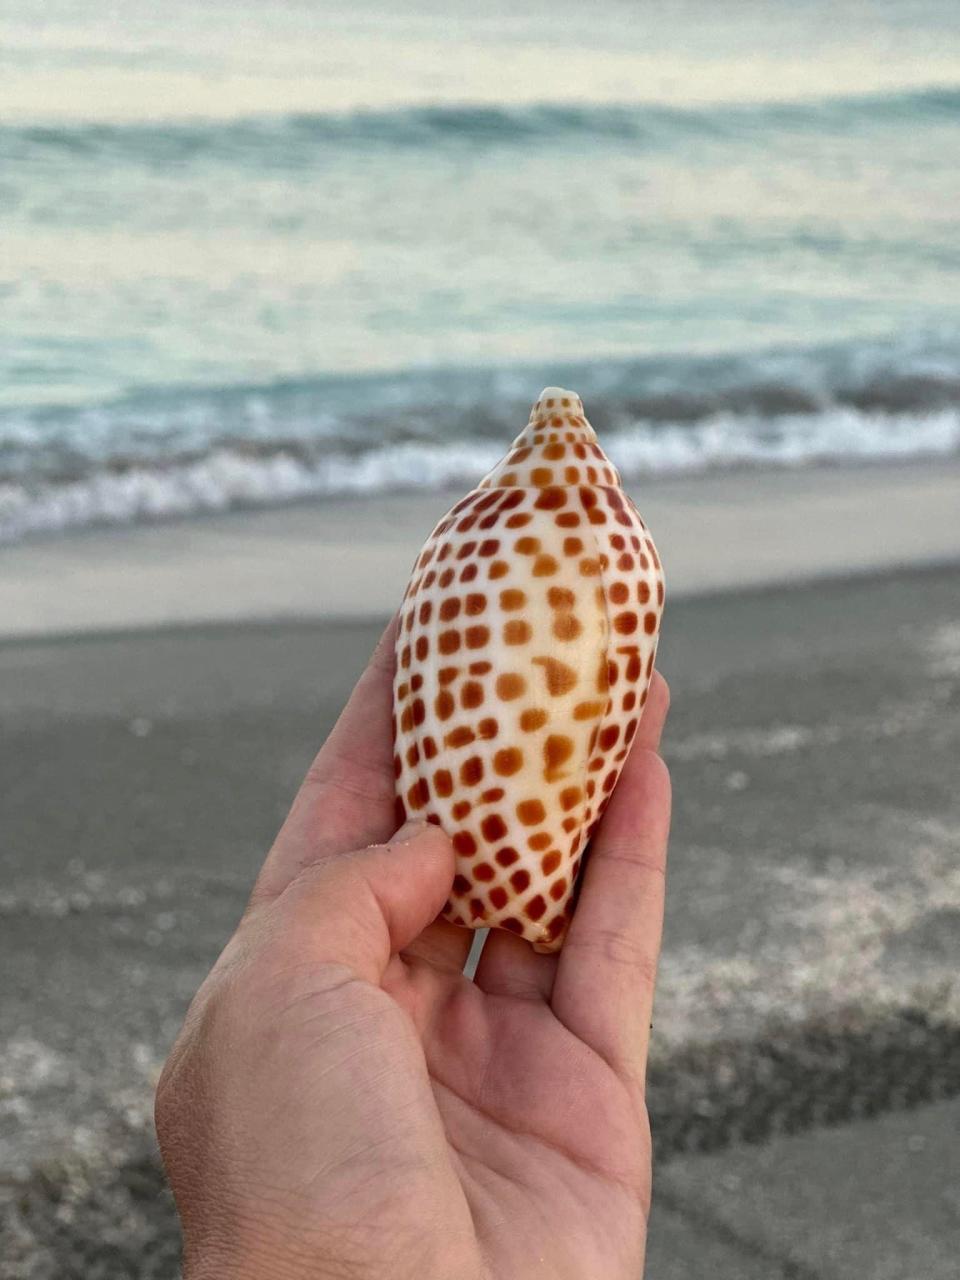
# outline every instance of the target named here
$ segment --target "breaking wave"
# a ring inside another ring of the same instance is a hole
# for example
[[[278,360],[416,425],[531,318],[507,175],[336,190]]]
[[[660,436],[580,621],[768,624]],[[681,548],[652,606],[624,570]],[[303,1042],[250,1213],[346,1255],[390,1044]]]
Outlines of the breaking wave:
[[[286,444],[253,452],[219,446],[204,456],[161,463],[116,465],[72,479],[0,482],[0,541],[92,525],[121,524],[329,497],[409,490],[429,490],[473,484],[502,454],[505,442],[456,440],[445,444],[411,441],[350,452],[327,447]],[[749,418],[723,412],[694,423],[636,421],[604,436],[607,451],[629,483],[656,474],[694,472],[729,466],[798,466],[817,462],[950,456],[960,450],[960,408],[954,406],[921,414],[880,414],[842,406],[814,414],[787,414],[775,419]]]

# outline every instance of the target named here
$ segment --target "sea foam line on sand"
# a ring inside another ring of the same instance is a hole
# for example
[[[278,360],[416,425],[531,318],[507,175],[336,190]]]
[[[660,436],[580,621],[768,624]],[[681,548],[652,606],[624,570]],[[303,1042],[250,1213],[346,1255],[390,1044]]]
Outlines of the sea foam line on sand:
[[[206,456],[188,461],[95,470],[80,478],[62,482],[0,481],[0,542],[14,542],[26,536],[92,526],[139,523],[239,508],[273,506],[309,498],[439,489],[449,485],[469,486],[494,465],[503,449],[491,441],[409,442],[388,445],[351,456],[315,445],[316,457],[298,456],[286,450],[252,456],[229,448],[216,448]],[[648,477],[748,465],[794,467],[829,461],[947,457],[960,451],[960,409],[954,406],[920,414],[869,414],[848,406],[836,406],[817,414],[786,415],[772,420],[729,413],[716,414],[693,424],[636,424],[607,436],[608,452],[628,482]]]

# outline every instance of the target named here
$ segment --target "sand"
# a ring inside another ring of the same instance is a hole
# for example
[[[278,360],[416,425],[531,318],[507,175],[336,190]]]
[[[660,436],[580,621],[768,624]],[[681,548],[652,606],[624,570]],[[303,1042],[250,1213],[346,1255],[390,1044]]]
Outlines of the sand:
[[[434,523],[460,493],[348,499],[267,511],[250,511],[170,524],[87,532],[0,549],[0,637],[244,619],[379,617],[395,608],[412,560]],[[953,460],[900,466],[716,473],[693,478],[656,478],[633,493],[656,538],[667,568],[669,597],[911,566],[957,561],[960,556],[960,463]]]
[[[800,1141],[789,1136],[875,1112],[892,1114],[957,1092],[960,1031],[955,945],[960,899],[956,854],[960,820],[954,765],[960,751],[960,570],[943,569],[675,601],[667,615],[662,652],[675,699],[665,745],[677,792],[665,949],[655,1019],[650,1096],[663,1185],[673,1187],[655,1246],[662,1258],[689,1256],[697,1236],[699,1150],[711,1151],[710,1186],[721,1185],[725,1150],[743,1175],[742,1143]],[[250,882],[303,770],[333,719],[377,634],[379,622],[239,624],[0,644],[0,709],[5,723],[0,965],[5,977],[0,1058],[0,1223],[13,1277],[175,1275],[176,1233],[151,1142],[151,1086],[189,998],[241,912]],[[768,1201],[793,1205],[773,1232],[788,1253],[809,1237],[801,1189]],[[885,1237],[876,1225],[832,1228],[848,1249],[883,1250]],[[720,1278],[755,1274],[725,1235],[723,1269]],[[912,1224],[935,1242],[938,1221]],[[873,1128],[856,1138],[870,1161]],[[769,1266],[767,1276],[807,1274]],[[722,1248],[704,1238],[702,1258]]]
[[[865,472],[722,479],[721,486],[675,483],[658,516],[674,587],[707,543],[724,548],[710,572],[690,573],[668,605],[661,655],[675,697],[664,746],[677,794],[664,953],[655,1018],[649,1094],[663,1197],[653,1236],[651,1280],[708,1273],[725,1280],[847,1274],[853,1257],[866,1275],[951,1273],[943,1200],[916,1195],[879,1219],[868,1201],[896,1195],[894,1185],[850,1182],[853,1166],[898,1168],[902,1143],[914,1142],[916,1185],[940,1185],[938,1134],[960,1115],[960,988],[957,976],[960,713],[960,567],[918,568],[950,553],[949,500],[958,478],[950,468],[876,471],[873,502]],[[0,1251],[11,1280],[176,1275],[177,1235],[150,1134],[151,1086],[190,997],[238,918],[255,871],[297,784],[373,645],[387,608],[354,620],[332,617],[349,602],[347,568],[422,533],[423,499],[381,504],[360,545],[337,520],[361,507],[309,508],[35,544],[5,552],[0,577],[8,638],[0,644],[2,831],[0,855]],[[317,596],[318,617],[265,622],[281,597],[251,597],[242,546],[255,548],[257,575],[294,557],[282,582],[301,590],[312,539],[323,535],[312,562],[333,586]],[[251,618],[186,626],[143,626],[161,578],[173,586],[152,604],[167,623],[178,611],[246,607]],[[213,601],[195,592],[224,558],[238,569]],[[789,584],[693,595],[729,583],[787,577]],[[48,629],[58,622],[73,634],[18,640],[10,632]],[[116,600],[105,586],[124,566],[131,593]]]

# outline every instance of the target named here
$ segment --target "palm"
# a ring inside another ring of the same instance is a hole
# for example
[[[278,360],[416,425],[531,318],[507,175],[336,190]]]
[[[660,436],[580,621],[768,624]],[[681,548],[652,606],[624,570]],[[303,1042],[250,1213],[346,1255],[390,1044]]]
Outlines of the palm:
[[[413,976],[433,995],[421,1007],[426,1017],[423,1048],[436,1103],[482,1253],[496,1276],[517,1277],[535,1274],[535,1263],[551,1276],[640,1275],[643,1227],[649,1195],[649,1141],[641,1088],[620,1079],[611,1067],[561,1023],[544,998],[486,993],[465,979],[435,972]],[[393,995],[405,1005],[402,982]]]

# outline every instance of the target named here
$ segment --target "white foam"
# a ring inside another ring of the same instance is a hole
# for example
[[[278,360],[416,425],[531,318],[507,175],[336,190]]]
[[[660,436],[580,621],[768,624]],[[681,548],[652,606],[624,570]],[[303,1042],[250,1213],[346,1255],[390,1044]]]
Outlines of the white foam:
[[[637,424],[605,439],[607,450],[626,476],[748,464],[794,466],[823,461],[903,459],[911,457],[946,456],[960,449],[960,410],[953,407],[925,414],[867,414],[852,408],[837,406],[815,414],[786,415],[773,419],[722,413],[692,424]]]
[[[352,456],[333,453],[309,461],[284,451],[265,456],[251,456],[221,448],[200,459],[158,467],[140,466],[121,471],[98,471],[68,483],[33,486],[13,480],[0,485],[0,541],[13,541],[28,535],[101,524],[122,524],[251,506],[272,505],[314,497],[437,488],[473,483],[496,463],[503,449],[493,442],[455,441],[446,444],[407,442]],[[665,424],[622,420],[604,439],[607,450],[627,481],[653,474],[697,471],[732,465],[796,466],[819,461],[947,456],[960,450],[960,410],[953,407],[926,414],[866,414],[851,408],[835,407],[820,413],[763,419],[721,413],[694,424]]]

